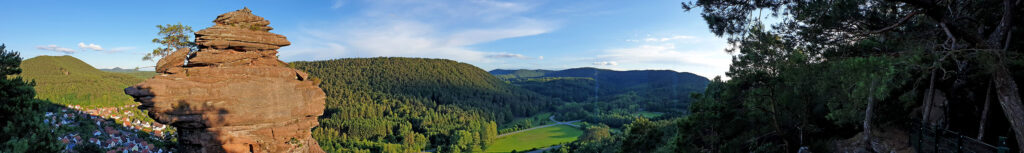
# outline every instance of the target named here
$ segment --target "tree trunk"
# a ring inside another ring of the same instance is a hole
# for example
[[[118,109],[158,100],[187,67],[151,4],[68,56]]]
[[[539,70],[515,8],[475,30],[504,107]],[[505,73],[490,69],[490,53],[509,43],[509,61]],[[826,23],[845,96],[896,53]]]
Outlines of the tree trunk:
[[[929,87],[925,95],[925,101],[923,114],[922,119],[922,124],[929,125],[929,117],[931,114],[931,108],[933,104],[934,96],[934,90],[935,78],[937,70],[937,68],[933,68],[933,69],[931,73]],[[932,64],[935,65],[939,65],[937,64]]]
[[[1014,12],[1017,9],[1015,4],[1008,0],[1003,0],[1003,14],[1000,23],[989,37],[988,42],[988,48],[998,49],[996,55],[999,59],[995,65],[994,80],[999,100],[1005,115],[1014,131],[1019,150],[1024,150],[1024,105],[1022,105],[1017,85],[1008,68],[1005,59],[1001,54],[1006,52],[1012,34],[1010,30],[1013,26]]]
[[[994,80],[1001,106],[1005,113],[1004,114],[1009,121],[1014,132],[1016,140],[1017,140],[1019,149],[1024,150],[1024,105],[1021,104],[1021,100],[1019,95],[1019,91],[1015,82],[1011,75],[1010,76],[1009,71],[1005,66],[1005,64],[999,63],[994,74]]]
[[[769,93],[771,104],[770,103],[771,109],[771,116],[775,130],[777,135],[782,136],[783,134],[777,116],[777,112],[778,110],[776,106],[777,102],[778,101],[774,98],[776,97],[774,93],[774,87],[769,87]],[[787,139],[782,139],[786,150],[786,152],[790,152],[789,147],[789,143]]]
[[[865,116],[863,122],[863,127],[864,129],[862,142],[865,144],[866,149],[870,152],[875,152],[872,146],[871,140],[872,134],[871,128],[872,130],[871,122],[873,113],[873,109],[875,102],[873,98],[877,80],[873,80],[871,84],[867,101],[867,107],[865,112]]]
[[[987,122],[987,115],[990,108],[990,97],[992,87],[992,83],[991,82],[987,88],[985,96],[985,101],[981,115],[981,119],[979,124],[977,140],[981,141],[983,139],[985,131],[985,126]]]

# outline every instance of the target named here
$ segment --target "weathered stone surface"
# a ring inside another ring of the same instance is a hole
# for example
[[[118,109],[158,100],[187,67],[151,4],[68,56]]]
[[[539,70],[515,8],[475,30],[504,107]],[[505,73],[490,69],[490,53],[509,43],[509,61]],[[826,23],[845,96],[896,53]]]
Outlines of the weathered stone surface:
[[[195,32],[197,45],[199,45],[201,50],[206,48],[223,49],[231,49],[237,51],[256,51],[275,50],[284,46],[290,45],[285,36],[280,35],[268,32],[273,28],[269,27],[269,21],[265,20],[261,17],[252,14],[248,8],[223,14],[217,17],[214,21],[215,25],[211,27]]]
[[[264,31],[254,31],[247,29],[224,25],[215,25],[215,26],[195,32],[197,37],[196,42],[198,45],[221,49],[230,48],[239,49],[243,51],[274,50],[291,44],[284,36]]]
[[[180,67],[184,65],[186,56],[188,53],[188,49],[176,49],[176,51],[171,53],[171,54],[160,59],[157,63],[155,70],[158,73],[177,73],[177,71],[169,71],[176,67]]]
[[[161,74],[139,84],[125,89],[125,93],[132,96],[141,103],[140,108],[148,110],[150,116],[161,123],[177,127],[179,144],[182,152],[218,153],[223,152],[323,152],[311,135],[310,129],[318,125],[317,117],[322,115],[326,96],[317,83],[308,79],[308,74],[288,67],[276,57],[276,49],[289,44],[285,37],[269,32],[268,21],[254,15],[247,8],[218,16],[213,27],[197,32],[197,40],[200,50],[190,56],[185,65],[185,52],[176,52],[158,62],[157,70]]]

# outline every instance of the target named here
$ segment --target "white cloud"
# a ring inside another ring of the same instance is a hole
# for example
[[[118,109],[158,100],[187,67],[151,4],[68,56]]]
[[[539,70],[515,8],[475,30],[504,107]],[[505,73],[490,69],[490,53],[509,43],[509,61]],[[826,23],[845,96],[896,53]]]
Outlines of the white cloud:
[[[618,62],[614,61],[602,61],[600,62],[596,62],[592,63],[592,65],[605,66],[614,66],[618,65]]]
[[[544,56],[540,56],[536,59],[541,60],[545,59],[544,58]]]
[[[647,63],[670,64],[693,64],[712,67],[727,67],[731,62],[731,56],[720,51],[701,51],[697,50],[685,51],[676,48],[675,44],[662,44],[660,45],[641,45],[636,47],[630,48],[608,49],[603,54],[596,56],[601,59],[607,59],[632,63]]]
[[[357,16],[334,22],[311,24],[315,26],[300,27],[302,33],[289,37],[294,40],[293,47],[282,48],[281,56],[286,60],[318,60],[345,57],[372,57],[387,56],[443,58],[466,62],[482,62],[487,63],[505,59],[530,59],[526,56],[514,53],[483,51],[470,46],[504,39],[536,35],[549,32],[556,28],[554,22],[527,17],[523,13],[532,9],[531,4],[483,0],[469,1],[454,1],[447,3],[412,1],[384,1],[363,1],[367,7],[360,7],[362,16]]]
[[[724,72],[728,71],[732,56],[722,51],[725,47],[724,45],[710,48],[694,46],[687,46],[685,49],[677,48],[675,44],[669,43],[646,43],[635,47],[608,49],[603,51],[592,58],[580,60],[585,60],[608,61],[606,62],[595,62],[594,65],[617,65],[621,63],[629,63],[618,66],[621,68],[634,69],[670,69],[685,72],[690,72],[710,78],[716,76],[724,76]],[[618,62],[613,64],[611,61]]]
[[[94,44],[90,43],[91,44],[85,44],[84,42],[80,42],[79,44],[78,42],[78,46],[84,50],[90,50],[99,51],[103,51],[104,49],[99,45]]]
[[[659,37],[661,38],[655,37],[649,37],[643,40],[646,42],[664,42],[674,40],[687,39],[691,39],[696,38],[692,36],[680,35],[674,35],[676,36],[666,37]],[[639,40],[633,40],[630,42],[639,42]],[[628,40],[626,41],[631,41],[629,40]]]
[[[56,45],[39,45],[41,46],[36,46],[36,48],[42,50],[46,50],[60,52],[67,54],[71,54],[76,52],[76,50],[67,48],[60,47]]]

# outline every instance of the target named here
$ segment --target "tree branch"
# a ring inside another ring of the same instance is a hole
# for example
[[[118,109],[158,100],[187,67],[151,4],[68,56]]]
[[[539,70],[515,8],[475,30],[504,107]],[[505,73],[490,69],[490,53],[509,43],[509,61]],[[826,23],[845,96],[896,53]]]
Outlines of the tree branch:
[[[903,2],[910,5],[915,6],[924,10],[924,14],[934,20],[941,22],[956,22],[948,18],[944,8],[938,5],[936,1],[924,0],[895,0],[893,1]],[[963,40],[971,44],[975,44],[984,45],[983,43],[985,43],[983,38],[980,34],[976,34],[971,32],[964,31],[954,23],[950,24],[946,24],[946,30],[949,30],[949,34],[953,35],[953,37],[958,37]]]
[[[919,14],[923,13],[923,11],[917,11],[909,14],[901,19],[896,23],[887,27],[880,29],[871,31],[870,33],[879,33],[887,31],[899,26],[900,25],[904,23],[911,18]]]
[[[1002,39],[1006,38],[1006,36],[1009,32],[1013,21],[1015,5],[1011,0],[1003,0],[1003,12],[1002,17],[999,23],[994,31],[989,35],[988,39],[987,44],[993,48],[1004,46],[998,43],[1002,43]]]

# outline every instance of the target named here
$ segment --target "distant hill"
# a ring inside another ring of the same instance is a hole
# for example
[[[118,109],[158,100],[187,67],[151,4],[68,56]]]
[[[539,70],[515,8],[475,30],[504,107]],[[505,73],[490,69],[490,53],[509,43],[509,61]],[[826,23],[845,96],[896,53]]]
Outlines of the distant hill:
[[[504,79],[519,78],[523,78],[542,77],[548,73],[553,72],[555,71],[547,70],[528,70],[524,69],[516,70],[509,70],[497,69],[495,70],[490,71],[491,74],[496,76],[496,77]]]
[[[313,135],[327,152],[348,152],[357,150],[371,152],[418,152],[428,148],[437,148],[439,152],[453,152],[453,150],[474,150],[490,143],[496,133],[496,124],[501,124],[516,117],[528,116],[551,109],[551,105],[556,103],[550,98],[509,84],[472,65],[444,59],[404,58],[354,58],[306,62],[293,62],[290,66],[307,72],[322,82],[320,86],[327,94],[327,108],[320,121],[321,125],[315,129]],[[430,142],[421,142],[420,138]],[[455,142],[470,142],[460,144]]]
[[[151,78],[157,74],[155,71],[142,71],[134,69],[123,69],[119,67],[114,67],[116,68],[106,69],[98,69],[106,72],[110,72],[126,74],[140,78],[144,79],[148,79]]]
[[[569,101],[579,101],[579,95],[568,95],[557,91],[568,91],[579,92],[587,88],[589,96],[607,96],[615,95],[630,92],[635,92],[642,95],[665,97],[669,96],[678,97],[688,97],[690,93],[702,93],[709,82],[707,78],[687,72],[677,72],[669,70],[641,70],[621,71],[584,67],[556,71],[550,70],[508,70],[498,69],[490,71],[491,74],[515,84],[542,94],[562,98]],[[547,88],[556,88],[554,89],[542,89],[543,84],[548,84]]]
[[[55,103],[62,104],[81,105],[84,107],[96,107],[119,106],[134,103],[131,97],[123,94],[123,88],[145,80],[132,75],[101,71],[78,59],[70,56],[39,56],[24,60],[21,65],[23,71],[20,75],[27,80],[34,80],[36,84],[35,88],[39,99],[47,99]]]
[[[581,119],[586,122],[604,124],[614,128],[620,128],[624,125],[633,122],[636,117],[663,119],[681,116],[688,114],[689,104],[693,101],[690,94],[703,92],[709,83],[708,79],[691,73],[666,70],[645,70],[619,71],[586,67],[555,71],[551,70],[493,70],[489,73],[505,80],[510,84],[524,88],[537,93],[566,101],[563,105],[556,106],[553,112],[560,119],[566,120]],[[642,114],[660,114],[644,116]]]

